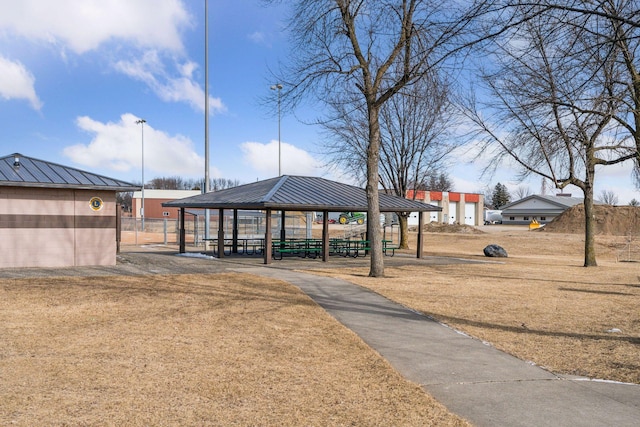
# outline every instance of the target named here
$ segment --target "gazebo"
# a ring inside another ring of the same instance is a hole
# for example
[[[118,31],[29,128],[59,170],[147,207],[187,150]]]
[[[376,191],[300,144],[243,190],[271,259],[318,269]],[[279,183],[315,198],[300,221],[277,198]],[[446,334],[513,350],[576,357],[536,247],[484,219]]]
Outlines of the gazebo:
[[[329,239],[328,224],[329,212],[359,212],[367,210],[367,202],[366,191],[361,188],[317,177],[283,175],[282,176],[240,186],[163,203],[164,207],[176,207],[180,209],[180,252],[185,253],[185,234],[184,213],[187,208],[195,208],[217,210],[219,218],[223,218],[225,210],[233,210],[233,230],[232,239],[235,247],[238,240],[238,210],[256,210],[265,212],[264,263],[270,264],[272,256],[272,229],[271,222],[272,212],[279,211],[284,215],[286,211],[315,212],[323,212],[322,243],[322,260],[326,262],[329,257]],[[440,211],[440,207],[380,192],[379,196],[380,212],[419,212],[419,224],[423,225],[423,212]],[[217,253],[219,257],[224,257],[224,221],[218,221]],[[423,248],[423,231],[420,225],[418,231],[417,257],[421,259]]]

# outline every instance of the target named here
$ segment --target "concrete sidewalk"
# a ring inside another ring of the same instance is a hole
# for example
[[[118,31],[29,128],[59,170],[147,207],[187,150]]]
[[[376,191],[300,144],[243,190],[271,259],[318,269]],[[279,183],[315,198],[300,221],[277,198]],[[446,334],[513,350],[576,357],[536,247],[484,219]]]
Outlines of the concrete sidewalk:
[[[459,333],[407,308],[366,289],[342,280],[268,267],[240,267],[235,270],[287,281],[298,287],[338,320],[354,332],[392,364],[406,378],[418,384],[452,411],[479,426],[640,426],[640,386],[634,385],[590,380],[583,378],[558,376],[499,351],[488,345]]]

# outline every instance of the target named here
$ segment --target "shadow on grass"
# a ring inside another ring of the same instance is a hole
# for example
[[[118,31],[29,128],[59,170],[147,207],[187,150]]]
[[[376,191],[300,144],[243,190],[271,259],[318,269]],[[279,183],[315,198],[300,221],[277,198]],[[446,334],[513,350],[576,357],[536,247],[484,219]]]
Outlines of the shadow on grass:
[[[574,288],[569,288],[561,287],[557,290],[564,291],[578,292],[585,293],[589,293],[603,295],[616,295],[629,296],[633,296],[636,294],[627,293],[623,292],[609,291],[591,290]]]
[[[593,282],[574,280],[556,280],[558,279],[550,280],[543,277],[538,278],[534,277],[510,276],[493,274],[483,274],[478,272],[474,272],[474,277],[480,277],[492,279],[520,281],[524,279],[528,281],[549,283],[549,282],[561,284],[576,284],[602,286],[621,286],[635,288],[640,288],[640,283],[636,284],[630,283],[611,283]],[[446,273],[452,277],[468,278],[468,275],[456,273]],[[576,266],[576,268],[586,268]],[[625,295],[633,295],[631,294],[622,294]]]
[[[627,342],[636,345],[640,345],[640,337],[622,336],[598,334],[585,334],[569,332],[553,331],[540,330],[530,329],[524,325],[518,327],[471,320],[469,319],[437,314],[429,314],[428,316],[440,322],[451,325],[455,327],[462,325],[476,327],[484,329],[498,330],[508,332],[525,335],[532,335],[563,338],[570,338],[590,340],[601,340],[623,342]]]

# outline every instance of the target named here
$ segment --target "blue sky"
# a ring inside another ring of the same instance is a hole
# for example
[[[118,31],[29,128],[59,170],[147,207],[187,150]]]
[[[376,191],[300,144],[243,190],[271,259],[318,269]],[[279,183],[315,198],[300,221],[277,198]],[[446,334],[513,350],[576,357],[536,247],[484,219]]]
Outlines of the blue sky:
[[[0,0],[0,119],[2,156],[16,152],[124,180],[141,182],[141,127],[135,120],[144,118],[145,180],[163,176],[204,177],[204,0],[59,0],[52,2],[37,0]],[[263,7],[257,0],[209,0],[210,173],[212,177],[239,179],[242,183],[278,176],[278,119],[262,100],[277,95],[269,87],[275,83],[268,73],[288,54],[287,36],[284,31],[285,5]],[[316,111],[299,111],[283,114],[281,120],[282,173],[337,178],[322,167],[322,136],[316,127],[301,122],[300,118],[314,118]],[[449,173],[459,192],[474,192],[500,181],[512,188],[527,184],[533,192],[539,192],[540,182],[535,179],[521,185],[514,181],[515,171],[505,166],[495,177],[480,181],[479,174],[483,161],[471,158],[468,148],[456,155],[458,160]],[[629,178],[630,164],[602,174],[595,192],[607,189],[614,191],[622,204],[640,196]]]

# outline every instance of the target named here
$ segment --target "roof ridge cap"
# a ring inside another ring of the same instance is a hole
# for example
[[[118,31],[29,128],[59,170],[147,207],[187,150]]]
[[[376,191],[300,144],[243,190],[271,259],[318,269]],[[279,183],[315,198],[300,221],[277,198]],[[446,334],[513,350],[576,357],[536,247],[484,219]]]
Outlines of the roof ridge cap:
[[[274,187],[267,193],[261,201],[262,202],[267,202],[280,188],[284,183],[288,177],[287,175],[282,175]]]

